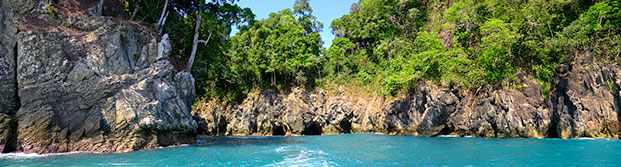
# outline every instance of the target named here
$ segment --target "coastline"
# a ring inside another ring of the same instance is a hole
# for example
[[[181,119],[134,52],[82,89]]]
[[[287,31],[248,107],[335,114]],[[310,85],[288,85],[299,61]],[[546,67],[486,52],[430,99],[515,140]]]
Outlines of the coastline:
[[[270,139],[270,137],[305,137],[300,135],[282,136],[259,136],[255,135],[245,136],[220,136],[202,135],[198,135],[197,138],[197,142],[192,144],[182,144],[173,146],[157,147],[132,151],[130,152],[141,151],[145,151],[163,149],[171,148],[188,147],[205,144],[210,144],[207,142],[201,142],[201,138],[217,138],[231,140],[237,140]],[[58,156],[68,155],[75,154],[123,154],[131,152],[113,153],[104,153],[96,152],[80,151],[75,152],[51,153],[40,154],[36,153],[12,152],[14,153],[0,153],[0,159],[23,159],[38,158]],[[602,140],[607,141],[620,140],[615,138],[570,138],[566,139],[560,138],[533,138],[511,137],[499,137],[498,139],[524,139],[563,140],[567,141],[570,140],[574,140],[578,141],[583,140],[593,141]],[[491,139],[495,138],[487,138],[468,136],[439,135],[430,137],[431,138],[468,138]],[[394,135],[381,133],[371,132],[362,132],[358,133],[350,133],[353,134],[370,134],[375,135],[398,136],[426,137],[427,136],[404,135]],[[322,135],[314,135],[317,136],[323,136],[340,135],[344,134],[324,134]]]
[[[554,91],[544,97],[540,83],[531,77],[523,74],[518,75],[519,82],[524,83],[519,89],[509,86],[495,89],[486,87],[477,92],[466,89],[456,89],[439,86],[433,81],[422,82],[410,93],[394,98],[387,98],[342,90],[306,90],[296,86],[285,92],[270,90],[252,93],[246,98],[238,102],[228,102],[215,100],[201,103],[193,110],[193,117],[198,124],[197,133],[207,135],[310,135],[367,132],[377,132],[395,135],[437,136],[442,135],[485,137],[570,138],[588,137],[593,138],[619,138],[621,134],[621,113],[619,91],[611,88],[619,87],[621,80],[611,75],[621,74],[621,70],[618,66],[593,64],[589,69],[581,68],[580,60],[574,60],[560,66],[558,70],[564,72],[555,78]]]

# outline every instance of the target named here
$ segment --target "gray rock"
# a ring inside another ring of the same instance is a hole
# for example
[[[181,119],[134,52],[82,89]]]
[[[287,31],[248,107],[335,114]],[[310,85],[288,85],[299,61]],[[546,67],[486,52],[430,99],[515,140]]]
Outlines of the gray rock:
[[[432,82],[421,82],[412,94],[391,101],[380,97],[362,97],[350,94],[342,95],[329,95],[319,90],[312,93],[295,87],[291,93],[286,94],[269,90],[251,95],[239,104],[214,101],[197,107],[193,114],[200,127],[198,132],[202,134],[221,135],[307,135],[364,132],[429,136],[445,135],[485,137],[534,137],[538,138],[551,137],[574,138],[581,137],[618,138],[619,134],[618,108],[621,104],[619,99],[620,83],[617,76],[621,73],[617,67],[593,65],[591,69],[568,69],[557,78],[555,92],[547,99],[543,98],[539,82],[526,75],[517,74],[523,85],[520,89],[509,87],[498,89],[484,89],[477,94],[466,89],[454,90],[437,86]]]
[[[133,26],[114,23],[118,25],[100,28],[92,32],[83,32],[87,34],[93,33],[110,34],[98,36],[95,40],[85,45],[90,49],[86,56],[74,61],[70,60],[62,45],[63,39],[72,41],[73,36],[66,36],[61,32],[55,33],[51,32],[43,33],[34,32],[24,33],[20,36],[18,55],[18,76],[21,107],[17,114],[18,121],[18,141],[24,152],[48,153],[74,151],[111,152],[123,152],[146,148],[195,142],[196,122],[190,117],[190,108],[194,95],[192,77],[188,74],[177,74],[170,63],[164,58],[149,64],[147,68],[135,70],[130,51],[137,52],[136,48],[123,48],[127,46],[142,46],[148,44],[143,43],[123,44],[127,41],[139,42],[151,40],[124,40],[121,35],[135,35],[130,38],[155,38],[147,34],[127,33]],[[146,56],[159,56],[155,53]]]
[[[577,59],[569,62],[559,67],[559,74],[554,81],[556,89],[551,96],[551,106],[554,111],[553,120],[554,128],[551,135],[563,138],[593,137],[602,138],[619,138],[620,128],[619,122],[620,108],[619,87],[621,71],[618,65],[600,65],[596,63],[585,63],[581,60]]]
[[[46,11],[42,11],[42,1],[10,1],[10,5],[1,0],[0,5],[1,9],[0,69],[0,151],[21,151],[29,153],[48,153],[78,151],[103,152],[124,152],[147,148],[182,144],[195,142],[197,125],[191,116],[191,105],[195,97],[194,80],[189,72],[176,72],[168,60],[170,45],[166,39],[158,40],[157,33],[140,25],[101,16],[102,8],[100,3],[84,12],[73,16],[61,16],[52,19]],[[53,25],[60,19],[67,19],[74,28]],[[16,14],[35,19],[17,19],[12,17],[13,6]],[[16,25],[29,25],[18,34]],[[42,25],[31,21],[51,21]],[[146,60],[138,64],[139,58]],[[71,17],[81,18],[71,21]]]

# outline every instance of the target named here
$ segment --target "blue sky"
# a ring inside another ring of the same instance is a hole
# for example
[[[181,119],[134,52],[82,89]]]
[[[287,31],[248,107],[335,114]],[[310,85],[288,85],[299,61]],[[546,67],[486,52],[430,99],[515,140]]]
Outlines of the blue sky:
[[[310,0],[310,4],[313,10],[313,14],[318,18],[318,20],[324,24],[323,30],[320,34],[324,42],[324,47],[328,48],[331,44],[334,37],[330,29],[330,25],[331,21],[344,15],[349,13],[352,4],[358,2],[358,0]],[[276,12],[286,8],[292,8],[296,0],[241,0],[237,3],[242,7],[247,7],[251,8],[253,12],[256,16],[256,20],[261,20],[267,18],[271,12]],[[233,29],[232,36],[238,31]]]

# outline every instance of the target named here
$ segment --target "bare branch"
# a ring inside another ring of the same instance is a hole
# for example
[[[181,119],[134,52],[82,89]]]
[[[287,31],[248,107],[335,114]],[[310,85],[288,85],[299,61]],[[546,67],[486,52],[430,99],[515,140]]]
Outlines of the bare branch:
[[[138,0],[138,1],[135,6],[135,8],[130,18],[130,20],[134,20],[132,19],[134,18],[136,14],[139,9],[139,5],[141,1],[142,0]]]
[[[165,20],[165,16],[167,16],[167,12],[166,12],[168,4],[168,0],[166,0],[165,3],[165,5],[161,14],[161,16],[159,20],[158,21],[157,25],[162,25],[164,20]]]
[[[202,41],[205,41],[204,44],[206,46],[208,42],[209,42],[213,32],[213,28],[211,31],[210,29],[210,33],[206,41],[204,40]]]
[[[161,34],[163,29],[163,26],[165,23],[170,11],[167,11],[165,16],[164,17],[164,18],[160,26],[161,26],[159,30],[160,35]]]

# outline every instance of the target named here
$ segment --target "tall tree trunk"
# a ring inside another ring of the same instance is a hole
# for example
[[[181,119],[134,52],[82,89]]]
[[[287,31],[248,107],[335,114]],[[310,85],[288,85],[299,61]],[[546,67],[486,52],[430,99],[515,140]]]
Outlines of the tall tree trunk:
[[[158,21],[157,25],[160,26],[164,24],[165,19],[167,16],[167,12],[168,0],[166,0],[165,3],[165,5],[162,11],[160,19]]]
[[[261,79],[262,75],[261,77],[262,73],[259,73],[257,82],[254,83],[258,83],[262,81]],[[248,76],[250,76],[249,74]]]
[[[197,51],[198,43],[204,43],[205,45],[206,46],[210,40],[210,39],[212,36],[214,29],[211,29],[207,39],[205,40],[199,40],[199,31],[202,20],[203,19],[201,14],[199,13],[197,17],[197,24],[196,24],[194,36],[193,41],[193,45],[191,55],[189,61],[188,59],[187,69],[190,73],[191,72],[193,63],[195,59],[196,53]],[[205,4],[201,4],[201,10],[203,9],[203,5]]]
[[[195,28],[195,32],[194,35],[192,48],[191,55],[188,62],[187,66],[187,70],[190,72],[191,72],[192,66],[196,55],[196,51],[198,46],[199,39],[199,30],[202,19],[202,15],[199,14],[197,19],[197,23]]]
[[[193,41],[192,50],[191,55],[188,62],[187,67],[188,72],[191,72],[193,63],[195,58],[198,45],[199,41],[199,31],[202,20],[202,16],[200,13],[203,8],[204,4],[204,2],[201,2],[200,8],[197,15],[197,19],[194,36]]]
[[[163,27],[164,23],[165,25],[166,19],[168,16],[169,12],[166,12],[166,14],[163,19],[160,25],[159,30],[158,30],[160,34],[162,33],[164,26]]]
[[[159,19],[157,24],[155,25],[159,26],[159,29],[158,31],[161,35],[163,28],[163,26],[165,23],[169,13],[167,10],[168,2],[168,0],[166,0],[165,3],[165,5],[162,11],[160,19]]]
[[[276,84],[276,76],[275,69],[272,73],[272,85],[275,86]]]
[[[338,57],[337,60],[337,74],[340,75],[340,61]]]
[[[317,66],[318,72],[319,80],[321,80],[321,70],[318,64]]]

